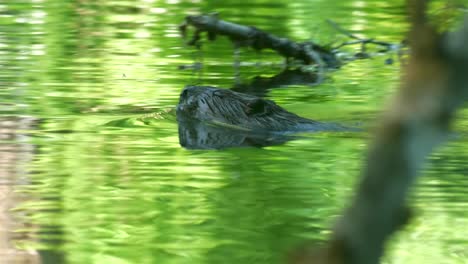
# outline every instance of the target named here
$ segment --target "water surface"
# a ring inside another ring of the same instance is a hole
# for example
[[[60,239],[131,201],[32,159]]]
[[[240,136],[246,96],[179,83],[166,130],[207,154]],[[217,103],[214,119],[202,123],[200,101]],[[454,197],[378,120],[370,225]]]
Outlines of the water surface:
[[[234,1],[157,1],[16,1],[0,2],[0,197],[4,197],[0,206],[0,259],[6,263],[280,263],[288,251],[302,240],[324,241],[334,220],[348,202],[358,175],[371,133],[329,133],[301,134],[300,138],[278,145],[261,148],[230,148],[219,150],[188,149],[180,147],[177,123],[172,111],[184,86],[192,83],[229,88],[236,83],[232,44],[225,38],[203,45],[201,52],[184,45],[177,28],[186,15],[218,11],[222,19],[250,25],[296,40],[312,39],[320,43],[338,42],[346,40],[325,23],[325,19],[332,19],[355,34],[397,43],[402,40],[407,27],[402,1],[293,1],[251,1],[247,4]],[[411,199],[417,213],[411,224],[391,240],[384,263],[466,263],[468,256],[467,170],[468,148],[468,112],[462,111],[455,126],[456,132],[448,144],[432,155]],[[394,54],[351,63],[327,75],[325,82],[318,86],[298,85],[272,90],[265,95],[290,111],[309,118],[371,128],[378,122],[381,108],[398,83],[399,63],[387,65],[383,62]],[[248,84],[256,75],[272,76],[281,70],[282,59],[267,50],[259,54],[247,49],[241,49],[240,80]],[[201,73],[177,68],[200,61],[204,66]],[[139,121],[144,115],[150,116],[148,125]]]

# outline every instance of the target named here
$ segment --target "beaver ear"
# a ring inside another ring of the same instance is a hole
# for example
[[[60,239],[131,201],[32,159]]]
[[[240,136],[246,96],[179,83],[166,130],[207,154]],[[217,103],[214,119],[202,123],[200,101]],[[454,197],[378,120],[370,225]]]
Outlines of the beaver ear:
[[[245,112],[248,116],[255,115],[260,115],[266,113],[267,102],[263,99],[255,99],[247,103],[246,107]]]

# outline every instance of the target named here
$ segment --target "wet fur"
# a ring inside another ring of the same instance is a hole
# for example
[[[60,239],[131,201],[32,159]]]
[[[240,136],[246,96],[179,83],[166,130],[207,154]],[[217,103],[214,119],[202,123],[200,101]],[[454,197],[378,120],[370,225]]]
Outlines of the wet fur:
[[[280,131],[299,130],[302,126],[319,125],[322,123],[304,118],[285,110],[272,101],[254,96],[235,92],[230,90],[204,86],[187,86],[181,94],[179,104],[177,108],[177,115],[190,116],[199,120],[230,125],[251,130],[272,131]]]

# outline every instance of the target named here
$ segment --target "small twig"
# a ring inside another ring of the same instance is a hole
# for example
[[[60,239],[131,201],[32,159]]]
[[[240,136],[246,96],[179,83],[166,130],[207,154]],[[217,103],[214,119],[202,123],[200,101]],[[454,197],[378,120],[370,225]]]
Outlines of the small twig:
[[[353,34],[346,30],[345,30],[336,23],[333,21],[329,19],[325,20],[336,30],[345,35],[351,38],[359,40],[363,40],[362,39]]]
[[[369,44],[373,44],[385,47],[387,51],[394,50],[400,48],[400,45],[396,44],[388,43],[390,42],[377,41],[373,39],[363,39],[359,40],[351,41],[344,42],[337,46],[332,49],[336,50],[344,46],[350,45],[361,44],[365,44],[363,45]]]
[[[318,54],[313,50],[309,44],[308,44],[304,46],[304,48],[306,53],[316,61],[318,67],[317,78],[317,80],[311,85],[315,85],[320,83],[323,81],[324,77],[325,68],[325,64]]]
[[[240,47],[239,43],[235,42],[234,43],[234,50],[233,54],[234,58],[234,64],[233,64],[235,72],[235,83],[236,85],[240,83]]]
[[[349,41],[342,43],[339,45],[333,48],[333,50],[336,50],[344,46],[351,45],[360,44],[364,46],[362,46],[363,48],[367,44],[372,44],[385,47],[386,51],[397,50],[400,48],[400,45],[382,41],[375,40],[374,38],[361,38],[353,34],[339,26],[338,24],[331,20],[327,19],[327,22],[335,29],[339,32],[346,36],[350,37],[348,38],[357,39],[354,41]]]

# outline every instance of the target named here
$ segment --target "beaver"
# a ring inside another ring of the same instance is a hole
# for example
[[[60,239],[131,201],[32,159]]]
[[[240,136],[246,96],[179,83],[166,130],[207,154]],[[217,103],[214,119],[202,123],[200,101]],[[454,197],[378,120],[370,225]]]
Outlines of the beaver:
[[[176,108],[177,119],[190,118],[213,125],[217,125],[247,132],[266,133],[280,133],[284,134],[307,131],[313,132],[320,131],[347,131],[355,129],[345,127],[338,124],[321,122],[302,117],[290,112],[279,106],[271,100],[261,98],[255,96],[209,86],[187,86],[180,95],[179,103]]]

